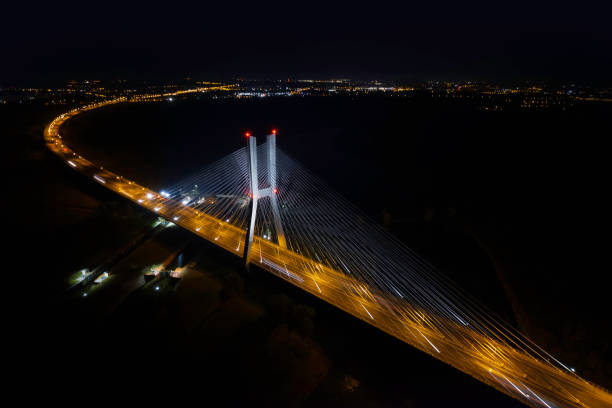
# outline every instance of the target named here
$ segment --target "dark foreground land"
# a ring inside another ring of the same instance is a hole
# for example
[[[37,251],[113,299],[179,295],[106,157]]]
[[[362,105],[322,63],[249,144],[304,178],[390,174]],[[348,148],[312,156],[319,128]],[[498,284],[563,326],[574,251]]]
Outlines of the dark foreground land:
[[[81,268],[99,266],[153,228],[151,215],[80,176],[46,152],[41,137],[43,125],[57,113],[43,107],[2,107],[2,120],[12,124],[5,141],[12,147],[4,169],[21,204],[10,209],[9,225],[15,236],[9,302],[14,327],[15,384],[40,396],[84,403],[93,399],[178,402],[187,399],[209,404],[217,397],[231,403],[318,406],[455,406],[484,407],[521,406],[512,400],[387,335],[254,267],[248,274],[238,260],[175,227],[160,229],[109,268],[110,278],[102,284],[67,291],[70,276]],[[282,128],[280,146],[405,240],[505,318],[587,378],[611,388],[610,330],[602,275],[605,270],[594,258],[599,249],[594,233],[607,214],[596,208],[603,169],[601,138],[610,131],[606,107],[583,107],[571,112],[510,113],[476,112],[465,106],[425,106],[388,101],[336,101],[322,100],[245,102],[207,101],[113,107],[78,118],[64,133],[77,150],[123,175],[159,189],[241,146],[240,132],[247,127],[263,133],[271,126]],[[149,281],[142,276],[153,265],[168,262],[168,268],[185,265],[181,279],[164,277]]]

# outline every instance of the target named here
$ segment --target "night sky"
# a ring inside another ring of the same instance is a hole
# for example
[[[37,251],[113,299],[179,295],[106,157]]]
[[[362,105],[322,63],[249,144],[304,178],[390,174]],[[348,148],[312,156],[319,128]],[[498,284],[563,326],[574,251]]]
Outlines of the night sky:
[[[224,2],[220,5],[180,3],[175,1],[161,3],[95,2],[33,4],[25,2],[3,6],[0,39],[3,57],[0,66],[0,85],[9,85],[13,82],[97,78],[134,78],[153,79],[186,77],[221,79],[243,76],[267,78],[302,77],[338,77],[404,79],[542,79],[546,80],[608,82],[612,71],[612,31],[610,5],[605,2],[469,2],[447,1],[393,4],[374,2],[338,5],[298,1],[272,4]]]

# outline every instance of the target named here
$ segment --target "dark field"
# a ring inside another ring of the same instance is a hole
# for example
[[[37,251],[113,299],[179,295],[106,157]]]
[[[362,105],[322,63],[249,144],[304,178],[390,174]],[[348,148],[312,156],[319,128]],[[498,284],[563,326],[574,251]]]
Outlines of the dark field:
[[[143,184],[160,190],[242,146],[244,128],[262,137],[273,127],[279,128],[278,146],[384,225],[497,313],[586,378],[612,388],[611,328],[605,280],[610,268],[602,262],[605,241],[599,237],[608,213],[602,199],[609,183],[605,139],[611,132],[610,105],[580,105],[567,112],[482,112],[469,105],[437,102],[426,98],[405,99],[366,97],[245,100],[194,100],[110,107],[76,118],[62,132],[69,145],[89,159]],[[60,296],[66,277],[81,267],[99,263],[149,228],[151,216],[75,173],[44,150],[41,128],[56,113],[32,107],[1,108],[4,120],[14,124],[7,137],[14,149],[5,173],[13,172],[16,192],[24,202],[11,219],[11,227],[20,231],[16,259],[27,284],[19,283],[16,293],[30,287],[38,300],[18,295],[27,313],[19,373],[53,392],[72,393],[85,401],[100,392],[119,398],[121,390],[138,399],[196,397],[203,403],[220,395],[229,403],[241,401],[318,406],[436,406],[511,407],[520,404],[258,269],[245,273],[237,260],[177,229],[160,232],[114,269],[114,280],[85,300],[76,293]],[[194,268],[178,283],[162,279],[159,293],[149,284],[128,293],[125,289],[142,268],[182,250]],[[113,305],[118,293],[126,292],[125,300]]]

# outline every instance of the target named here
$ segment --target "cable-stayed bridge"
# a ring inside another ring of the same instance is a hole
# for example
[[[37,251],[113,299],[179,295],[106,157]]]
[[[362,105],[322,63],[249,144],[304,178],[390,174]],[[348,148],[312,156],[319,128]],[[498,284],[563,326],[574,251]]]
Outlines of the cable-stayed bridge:
[[[96,165],[79,155],[63,142],[59,132],[60,126],[75,115],[110,104],[129,102],[125,97],[72,110],[56,118],[45,130],[45,139],[49,148],[74,168],[108,188],[207,240],[244,259],[245,265],[254,264],[380,329],[532,407],[612,407],[612,394],[576,375],[573,369],[563,364],[493,314],[437,271],[423,259],[392,236],[276,146],[276,133],[268,135],[265,142],[258,145],[255,137],[247,134],[247,145],[163,191],[154,191]],[[148,98],[140,96],[139,101],[172,95],[166,94]]]

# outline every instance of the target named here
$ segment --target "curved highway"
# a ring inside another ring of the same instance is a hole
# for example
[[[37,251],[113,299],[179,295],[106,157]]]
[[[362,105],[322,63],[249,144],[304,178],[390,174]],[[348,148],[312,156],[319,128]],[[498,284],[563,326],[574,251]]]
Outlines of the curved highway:
[[[532,407],[571,407],[612,408],[612,394],[602,388],[583,379],[561,364],[522,351],[483,334],[471,327],[414,307],[399,296],[390,303],[388,295],[383,296],[374,289],[341,273],[262,238],[255,237],[250,261],[289,282],[362,320],[443,361],[483,382]],[[61,126],[76,115],[111,104],[151,101],[186,93],[201,92],[202,88],[171,93],[139,96],[132,99],[120,98],[77,108],[58,116],[45,129],[44,136],[48,148],[73,168],[96,182],[145,208],[238,256],[242,255],[241,249],[245,239],[245,231],[231,224],[165,197],[159,193],[94,164],[67,146],[60,135]]]

